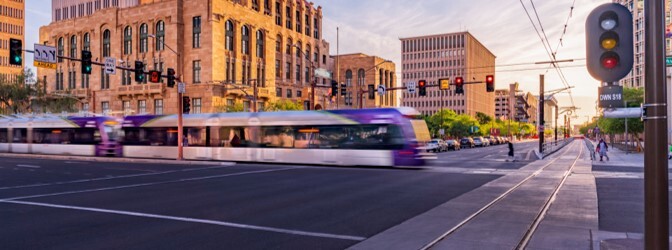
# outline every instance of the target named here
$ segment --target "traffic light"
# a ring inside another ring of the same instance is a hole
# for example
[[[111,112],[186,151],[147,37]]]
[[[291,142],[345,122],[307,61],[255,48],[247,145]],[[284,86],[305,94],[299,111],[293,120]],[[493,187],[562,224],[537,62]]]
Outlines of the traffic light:
[[[456,88],[455,93],[458,94],[464,94],[464,81],[462,77],[456,77],[455,80],[455,84]]]
[[[141,61],[135,61],[135,71],[134,69],[135,75],[135,81],[138,82],[143,82],[145,77],[144,70],[144,63]]]
[[[14,39],[10,38],[10,65],[13,65],[22,66],[22,54],[23,50],[22,45],[22,41],[18,39]]]
[[[82,74],[85,74],[90,75],[92,71],[92,56],[91,52],[86,50],[82,50],[81,53],[81,60],[82,58],[81,66],[81,70]]]
[[[331,83],[331,96],[333,97],[338,95],[338,82],[334,80],[332,80]]]
[[[347,90],[346,85],[345,83],[341,83],[341,91],[340,93],[342,97],[345,97],[347,93],[346,92]]]
[[[175,86],[175,70],[171,68],[168,68],[167,71],[167,87],[172,88]]]
[[[161,82],[161,72],[154,70],[150,71],[149,72],[149,81],[153,83],[157,83]]]
[[[494,75],[487,75],[486,78],[486,91],[489,92],[493,92],[495,91],[494,80]]]
[[[189,114],[190,112],[190,105],[191,107],[190,98],[187,96],[183,96],[182,105],[184,115],[185,114]]]
[[[419,80],[418,83],[419,92],[419,96],[426,96],[427,94],[426,89],[427,85],[426,80]]]
[[[376,94],[375,86],[373,84],[369,84],[368,87],[368,92],[367,90],[368,98],[368,99],[373,100],[375,100],[375,92]]]
[[[632,15],[626,6],[615,3],[609,3],[598,6],[590,13],[586,20],[586,52],[587,68],[592,77],[603,82],[609,83],[618,81],[628,74],[631,70],[633,65],[633,26]]]

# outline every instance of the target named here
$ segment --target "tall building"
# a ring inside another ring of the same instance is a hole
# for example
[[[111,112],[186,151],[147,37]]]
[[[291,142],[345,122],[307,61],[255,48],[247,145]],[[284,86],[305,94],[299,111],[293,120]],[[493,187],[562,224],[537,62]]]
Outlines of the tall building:
[[[24,31],[25,29],[25,5],[24,0],[0,0],[0,27],[0,77],[7,80],[15,79],[16,76],[22,73],[23,66],[10,65],[10,61],[9,57],[10,51],[10,38],[21,40],[24,48],[26,48]]]
[[[370,90],[371,85],[375,91],[381,83],[388,89],[397,86],[395,71],[396,65],[392,62],[376,56],[371,56],[360,53],[335,56],[332,56],[335,64],[338,65],[338,72],[334,72],[334,78],[338,78],[338,82],[346,85],[346,91],[344,95],[341,94],[339,85],[339,95],[335,98],[339,103],[338,107],[339,109],[360,107],[359,91],[362,90],[366,91]],[[380,96],[377,92],[373,94],[374,99],[369,99],[370,93],[363,93],[362,100],[362,108],[394,107],[399,106],[398,99],[399,91],[386,91],[384,95]]]
[[[135,6],[133,1],[110,1],[111,7],[98,9],[91,14],[56,21],[40,28],[40,42],[56,47],[59,55],[80,58],[80,50],[91,50],[94,61],[102,62],[105,57],[115,58],[121,66],[133,67],[135,61],[143,61],[146,70],[159,70],[165,76],[168,68],[173,68],[181,81],[186,83],[186,96],[191,98],[191,113],[222,112],[238,103],[247,111],[254,107],[254,90],[257,89],[257,108],[261,111],[268,102],[283,99],[300,101],[307,107],[311,91],[311,83],[326,84],[325,79],[313,77],[314,69],[326,67],[330,44],[322,39],[322,9],[306,1],[266,0],[222,0],[200,1],[174,0],[140,0]],[[116,75],[105,74],[101,66],[95,66],[92,75],[82,75],[79,63],[61,59],[56,70],[38,69],[38,77],[46,82],[48,91],[71,95],[79,99],[80,110],[97,113],[152,114],[169,114],[178,112],[177,90],[173,88],[167,88],[165,83],[135,83],[132,71],[117,70]],[[327,88],[316,88],[316,102],[326,92]],[[109,1],[101,1],[104,6]]]
[[[111,8],[125,8],[139,5],[141,1],[148,2],[148,0],[52,0],[52,22],[70,19],[75,19],[80,17],[89,16],[100,10]]]
[[[429,115],[436,113],[442,108],[452,109],[459,114],[475,116],[476,112],[481,112],[491,116],[495,116],[494,93],[486,92],[486,88],[484,83],[486,75],[494,74],[495,68],[495,55],[491,52],[471,34],[467,32],[454,33],[404,38],[400,39],[402,48],[402,82],[405,83],[426,80],[428,85],[427,96],[419,96],[418,92],[410,94],[405,91],[402,96],[402,105],[416,108],[424,114]],[[449,78],[454,82],[455,77],[462,77],[466,83],[475,82],[483,82],[479,84],[464,84],[464,95],[454,93],[454,86],[449,90],[441,90],[437,87],[431,87],[438,85],[438,79]]]
[[[644,71],[645,67],[645,59],[644,55],[645,51],[645,43],[644,0],[613,0],[614,3],[619,3],[627,7],[633,15],[633,30],[634,62],[632,71],[625,77],[619,81],[620,85],[627,87],[644,87],[645,79]],[[672,23],[671,12],[672,0],[665,0],[665,14],[666,12],[665,23],[666,27]],[[669,34],[672,32],[668,29],[666,37],[666,54],[669,55],[672,51],[672,40]]]

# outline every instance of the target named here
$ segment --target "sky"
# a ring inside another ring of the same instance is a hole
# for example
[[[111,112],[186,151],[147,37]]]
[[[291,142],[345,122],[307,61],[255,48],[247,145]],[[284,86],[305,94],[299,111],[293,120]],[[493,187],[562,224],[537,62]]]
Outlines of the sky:
[[[563,74],[569,85],[574,86],[572,90],[574,105],[580,108],[577,113],[579,122],[585,122],[588,116],[595,116],[595,102],[597,95],[598,81],[593,79],[588,73],[585,66],[585,21],[589,12],[600,4],[612,2],[608,0],[425,0],[309,0],[323,8],[323,38],[329,42],[332,56],[336,54],[336,29],[339,28],[339,52],[342,54],[359,52],[384,58],[395,62],[399,78],[401,70],[401,44],[398,38],[465,31],[468,31],[496,56],[496,88],[508,88],[508,84],[518,82],[523,90],[538,94],[539,90],[539,74],[545,74],[545,90],[565,88],[557,71],[546,65],[533,64],[551,60],[543,44],[547,41],[553,51],[557,51],[556,56],[558,60],[573,59],[573,62],[561,63]],[[51,20],[50,8],[51,0],[26,0],[26,44],[37,43],[40,26],[47,25]],[[567,94],[556,94],[560,107],[572,106],[572,102]],[[523,3],[539,31],[539,36],[523,8]],[[27,56],[26,61],[27,65],[32,65],[32,57]],[[559,41],[566,24],[566,31],[559,46]],[[538,16],[534,12],[532,3],[534,3]],[[540,21],[546,36],[541,32]],[[570,17],[570,8],[574,6]]]

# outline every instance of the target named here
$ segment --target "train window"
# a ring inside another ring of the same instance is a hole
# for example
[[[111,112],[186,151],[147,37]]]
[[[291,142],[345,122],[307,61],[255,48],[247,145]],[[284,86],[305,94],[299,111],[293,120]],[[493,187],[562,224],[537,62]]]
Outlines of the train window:
[[[25,128],[16,128],[12,129],[12,131],[13,136],[12,137],[12,142],[15,143],[27,143],[27,129]]]
[[[122,138],[122,145],[137,145],[160,146],[177,146],[177,128],[124,128],[124,134]]]
[[[210,130],[210,145],[214,147],[253,147],[258,145],[254,141],[250,140],[251,128],[237,127],[211,127]]]
[[[9,142],[8,129],[4,128],[0,128],[0,143],[7,143]]]
[[[33,130],[33,143],[38,144],[64,144],[89,145],[98,144],[101,140],[100,132],[94,128],[82,128],[78,129],[68,128],[37,128]]]
[[[201,127],[197,128],[187,128],[186,130],[187,140],[186,145],[191,146],[200,146],[204,147],[209,145],[207,145],[208,139],[208,135],[207,131],[205,127]]]
[[[294,129],[291,127],[262,127],[260,136],[261,138],[260,147],[282,148],[294,148]]]

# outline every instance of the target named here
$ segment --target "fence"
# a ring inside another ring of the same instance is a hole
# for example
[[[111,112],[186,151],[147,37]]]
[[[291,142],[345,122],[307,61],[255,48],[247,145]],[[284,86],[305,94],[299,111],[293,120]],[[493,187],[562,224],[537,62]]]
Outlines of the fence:
[[[542,157],[542,159],[556,152],[560,149],[572,142],[574,141],[574,137],[569,137],[571,138],[566,138],[556,141],[545,142],[542,146],[543,150]]]

